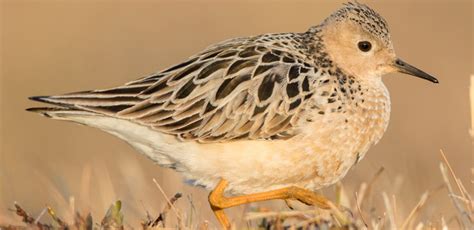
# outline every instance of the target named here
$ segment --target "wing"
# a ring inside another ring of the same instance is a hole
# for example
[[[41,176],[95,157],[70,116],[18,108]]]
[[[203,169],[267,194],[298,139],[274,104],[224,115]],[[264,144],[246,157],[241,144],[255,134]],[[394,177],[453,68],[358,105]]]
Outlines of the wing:
[[[317,69],[305,62],[307,58],[300,54],[294,54],[281,45],[270,44],[266,41],[260,42],[254,38],[242,38],[228,41],[209,48],[180,64],[163,71],[116,88],[83,92],[49,97],[44,101],[94,112],[131,120],[159,131],[177,136],[182,139],[206,142],[240,139],[263,139],[288,138],[298,133],[298,118],[308,103],[308,99],[312,97],[313,85],[317,77]]]

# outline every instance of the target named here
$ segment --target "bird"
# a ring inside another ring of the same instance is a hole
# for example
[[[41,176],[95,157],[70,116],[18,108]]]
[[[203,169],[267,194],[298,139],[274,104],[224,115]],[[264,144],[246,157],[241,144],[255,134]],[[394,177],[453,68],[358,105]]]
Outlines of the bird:
[[[394,50],[387,22],[381,15],[367,5],[349,1],[320,23],[304,32],[275,33],[231,39],[215,44],[171,67],[113,88],[99,89],[49,96],[33,96],[31,100],[50,104],[50,107],[35,107],[27,109],[52,119],[70,121],[99,129],[118,137],[160,166],[174,169],[182,174],[186,182],[210,190],[209,203],[222,227],[229,228],[230,223],[223,210],[247,203],[275,199],[296,200],[323,208],[330,207],[330,201],[315,191],[340,181],[382,137],[387,128],[390,115],[390,96],[381,76],[395,72],[403,73],[438,83],[436,78],[398,58]]]

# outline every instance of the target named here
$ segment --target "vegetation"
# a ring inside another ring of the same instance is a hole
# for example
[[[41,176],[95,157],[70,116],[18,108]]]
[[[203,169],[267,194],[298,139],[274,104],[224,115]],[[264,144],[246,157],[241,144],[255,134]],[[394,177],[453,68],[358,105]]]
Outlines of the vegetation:
[[[348,195],[343,185],[336,184],[335,201],[336,206],[328,210],[313,208],[305,210],[293,210],[293,204],[288,202],[289,211],[277,211],[259,207],[246,211],[243,217],[248,226],[234,226],[235,229],[245,228],[252,229],[381,229],[450,229],[474,229],[474,202],[471,196],[450,165],[443,152],[441,150],[442,163],[440,163],[440,171],[444,184],[436,189],[430,190],[422,194],[418,202],[404,219],[398,219],[396,196],[389,197],[385,192],[374,194],[372,190],[376,183],[377,179],[384,172],[383,168],[376,172],[372,179],[365,183],[361,184],[357,190],[353,192],[353,196]],[[162,196],[166,199],[167,203],[158,216],[152,217],[146,210],[140,226],[127,226],[124,222],[124,215],[121,211],[122,201],[117,201],[111,205],[103,218],[99,222],[88,213],[84,214],[76,212],[72,222],[65,222],[51,207],[47,207],[38,215],[34,217],[27,213],[19,204],[15,203],[13,210],[22,221],[24,225],[20,226],[0,226],[0,229],[82,229],[210,229],[208,221],[192,219],[193,213],[186,213],[178,209],[174,204],[182,197],[182,193],[177,193],[169,199],[155,179],[154,182]],[[444,190],[458,212],[454,217],[442,217],[436,220],[422,220],[418,218],[423,211],[423,207],[427,202],[431,202],[430,198],[432,194]],[[379,214],[368,200],[373,196],[382,196],[384,205],[383,215]],[[51,223],[43,223],[45,213],[51,217]],[[192,207],[192,199],[187,199]]]

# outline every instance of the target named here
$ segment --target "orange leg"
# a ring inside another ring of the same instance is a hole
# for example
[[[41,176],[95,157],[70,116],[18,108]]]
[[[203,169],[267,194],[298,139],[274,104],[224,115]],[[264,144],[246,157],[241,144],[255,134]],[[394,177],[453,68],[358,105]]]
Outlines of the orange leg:
[[[224,197],[224,191],[228,184],[226,180],[222,179],[213,191],[209,194],[209,202],[216,217],[223,227],[225,229],[230,229],[230,223],[224,212],[224,209],[248,203],[279,199],[295,199],[305,204],[313,206],[318,206],[321,208],[328,209],[334,207],[327,199],[322,196],[305,189],[299,188],[294,186],[271,191],[233,197]]]

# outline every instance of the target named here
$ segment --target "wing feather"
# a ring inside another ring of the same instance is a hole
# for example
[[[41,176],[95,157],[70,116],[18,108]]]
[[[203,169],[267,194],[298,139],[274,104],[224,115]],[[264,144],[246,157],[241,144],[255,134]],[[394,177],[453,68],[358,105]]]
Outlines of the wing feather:
[[[215,45],[179,64],[162,71],[115,88],[81,92],[49,97],[48,102],[75,107],[85,110],[131,120],[162,132],[174,135],[183,140],[196,140],[202,142],[245,139],[269,139],[288,138],[298,133],[298,115],[307,108],[308,100],[312,97],[311,88],[319,76],[318,70],[307,63],[307,58],[301,54],[292,54],[281,45],[274,46],[267,42],[257,41],[255,37],[234,39]]]

